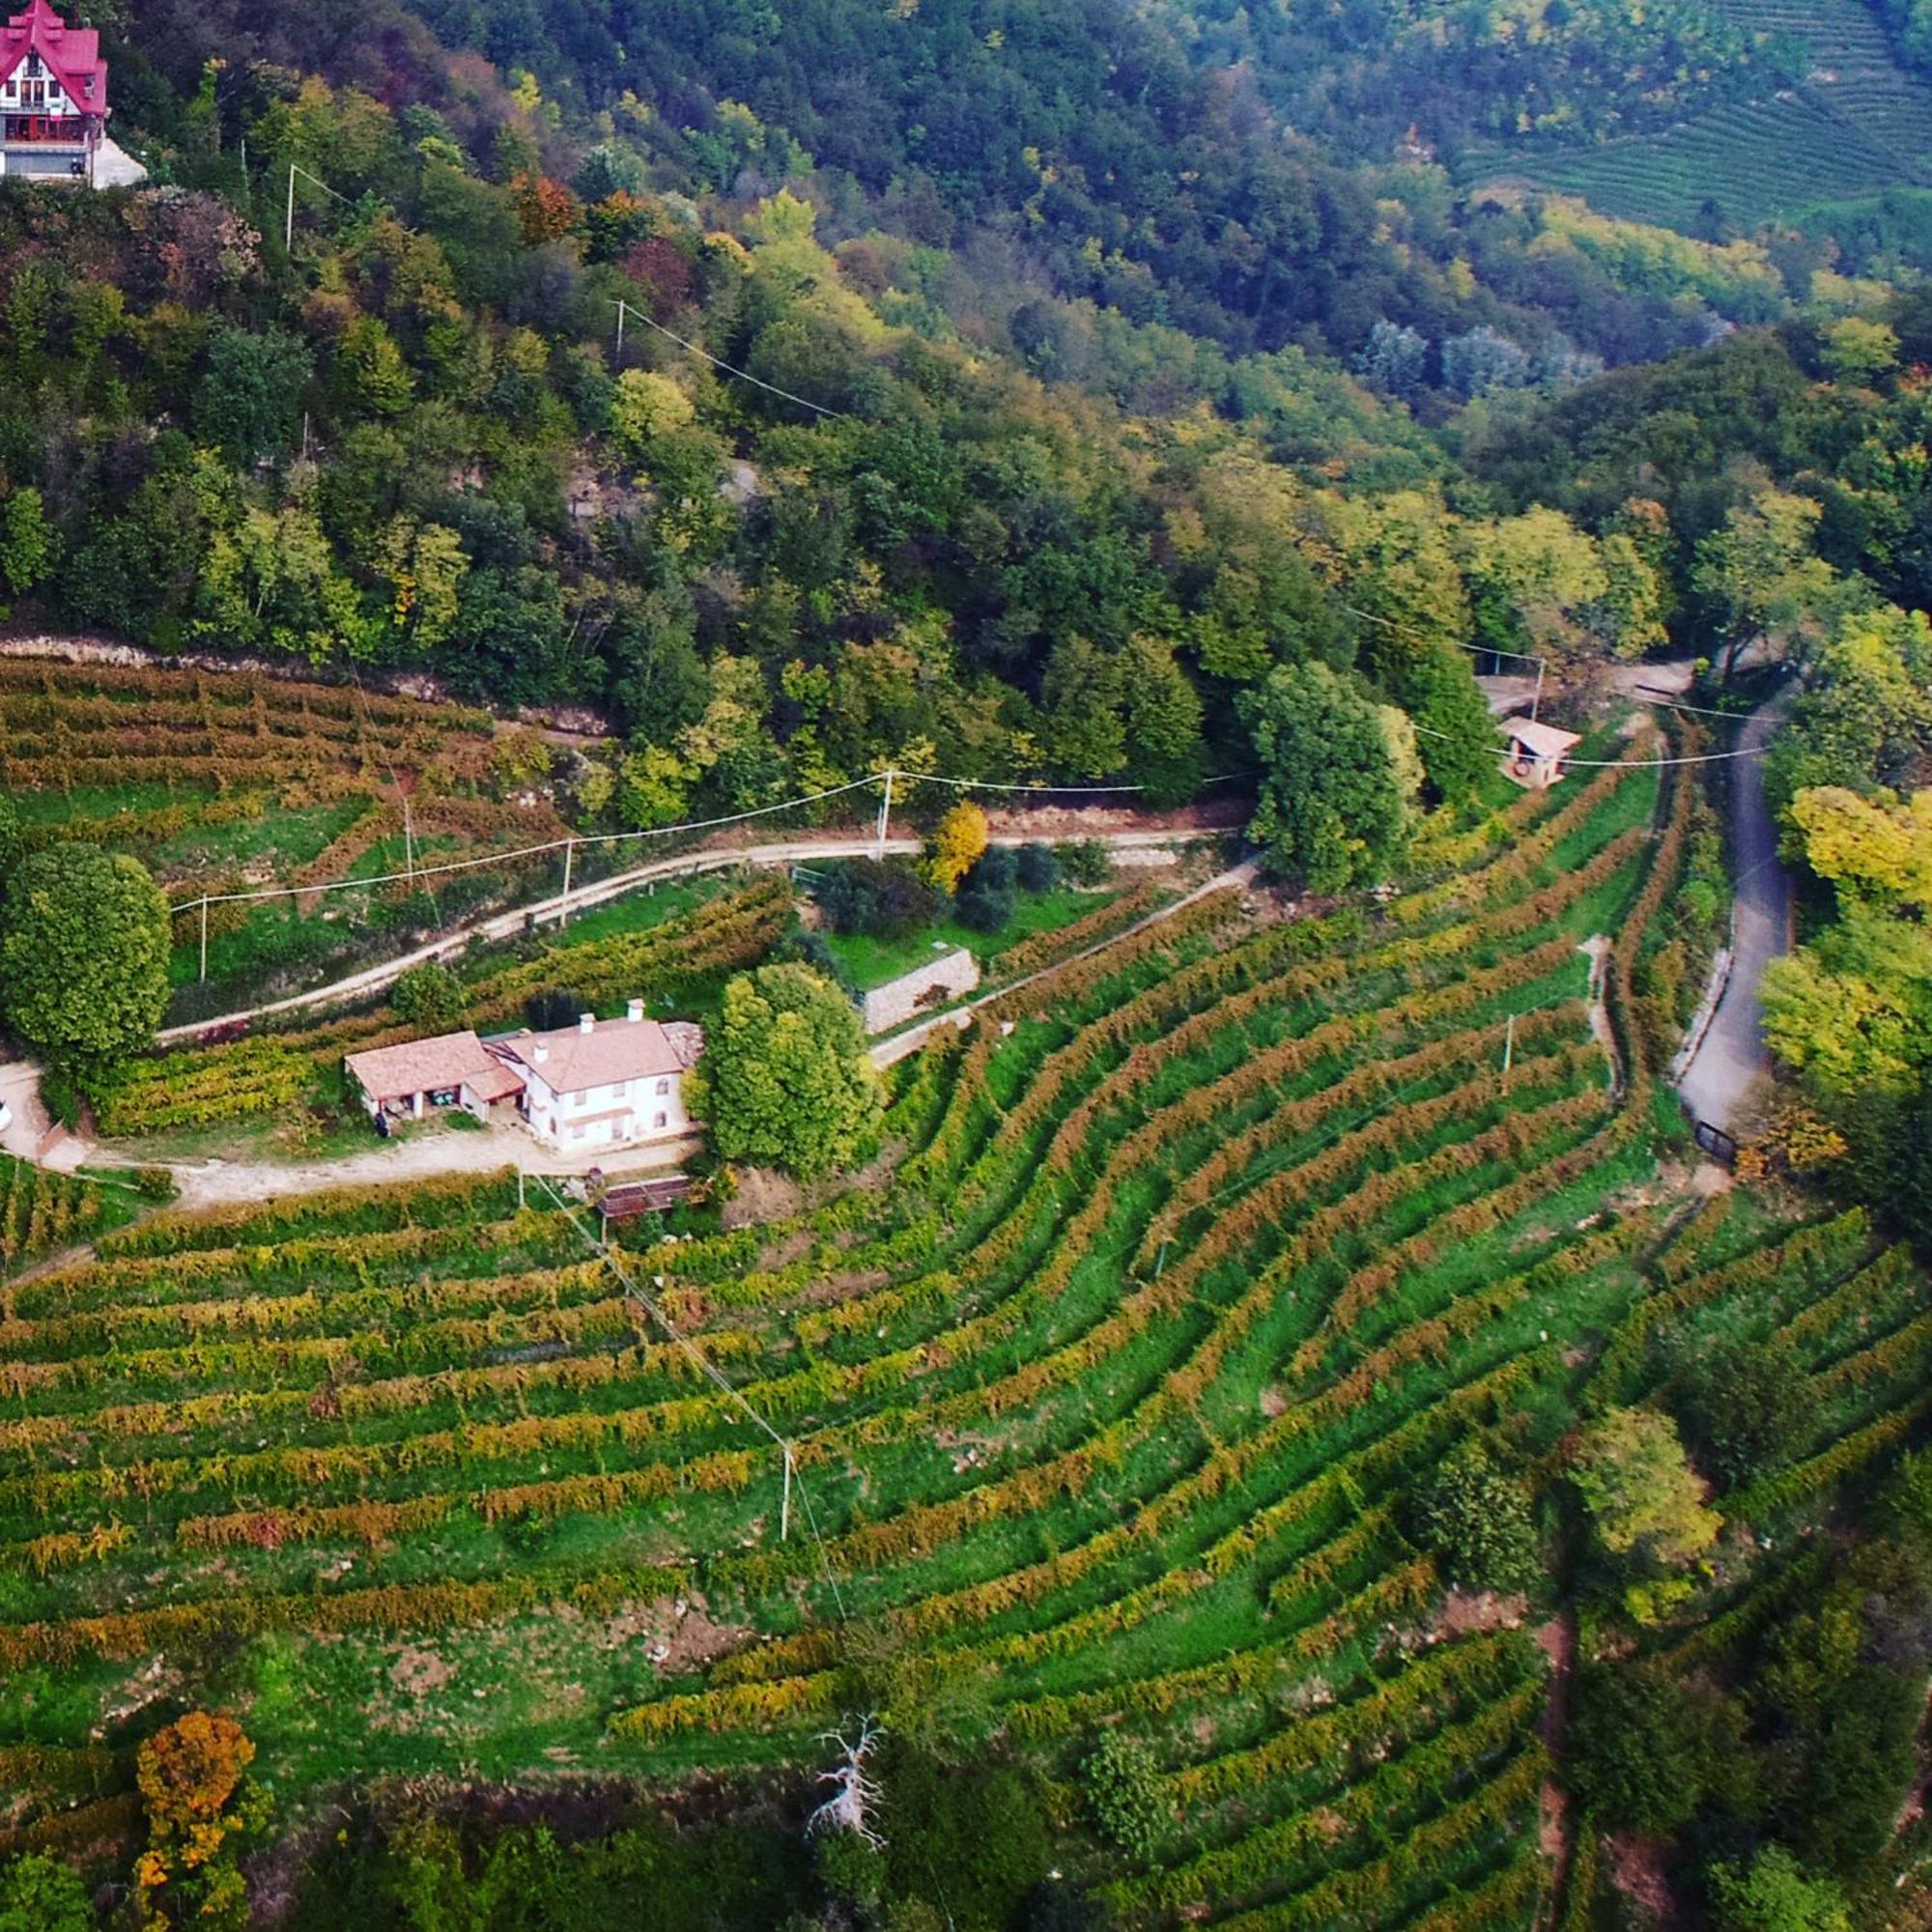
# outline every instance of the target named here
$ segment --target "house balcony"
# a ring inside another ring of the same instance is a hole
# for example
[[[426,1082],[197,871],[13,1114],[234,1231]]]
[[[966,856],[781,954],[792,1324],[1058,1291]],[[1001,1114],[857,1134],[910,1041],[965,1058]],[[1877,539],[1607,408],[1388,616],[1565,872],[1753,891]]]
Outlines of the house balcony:
[[[88,140],[87,124],[82,117],[7,113],[0,116],[0,142],[9,147],[85,149]]]

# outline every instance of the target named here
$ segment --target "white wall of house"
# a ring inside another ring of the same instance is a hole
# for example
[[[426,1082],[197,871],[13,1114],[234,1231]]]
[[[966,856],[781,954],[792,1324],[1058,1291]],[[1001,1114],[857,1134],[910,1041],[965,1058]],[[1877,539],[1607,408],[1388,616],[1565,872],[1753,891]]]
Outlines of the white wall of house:
[[[690,1123],[679,1073],[635,1078],[560,1094],[546,1081],[541,1065],[527,1066],[524,1111],[530,1129],[540,1139],[565,1152],[604,1146],[618,1146],[681,1135]]]

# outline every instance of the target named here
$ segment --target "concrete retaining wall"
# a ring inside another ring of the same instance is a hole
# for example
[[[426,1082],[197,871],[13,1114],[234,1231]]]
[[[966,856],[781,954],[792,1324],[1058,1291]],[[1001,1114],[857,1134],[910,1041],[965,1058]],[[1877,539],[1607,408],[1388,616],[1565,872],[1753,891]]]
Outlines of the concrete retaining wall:
[[[866,994],[863,1003],[864,1025],[868,1034],[882,1033],[916,1017],[923,1011],[972,991],[980,981],[980,964],[970,952],[956,948]]]

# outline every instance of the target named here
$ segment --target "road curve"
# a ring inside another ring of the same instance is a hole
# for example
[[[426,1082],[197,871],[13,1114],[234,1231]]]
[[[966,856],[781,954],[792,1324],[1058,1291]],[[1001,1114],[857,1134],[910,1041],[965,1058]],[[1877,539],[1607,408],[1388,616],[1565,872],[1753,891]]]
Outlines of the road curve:
[[[1732,844],[1736,894],[1731,966],[1725,988],[1709,1026],[1677,1088],[1691,1118],[1734,1132],[1750,1090],[1772,1071],[1772,1059],[1764,1040],[1760,984],[1767,966],[1790,949],[1792,933],[1792,891],[1790,877],[1778,859],[1776,827],[1765,798],[1761,757],[1752,754],[1732,760]],[[1738,749],[1761,753],[1782,722],[1793,695],[1787,690],[1750,715],[1739,734]]]

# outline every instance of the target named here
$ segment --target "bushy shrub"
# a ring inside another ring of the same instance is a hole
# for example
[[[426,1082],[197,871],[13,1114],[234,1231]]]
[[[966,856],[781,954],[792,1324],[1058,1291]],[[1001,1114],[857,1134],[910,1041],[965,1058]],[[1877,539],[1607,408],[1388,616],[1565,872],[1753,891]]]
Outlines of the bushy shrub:
[[[1693,1697],[1664,1670],[1654,1664],[1598,1665],[1579,1671],[1576,1680],[1568,1757],[1572,1786],[1607,1827],[1654,1832],[1674,1831],[1696,1811],[1720,1761],[1741,1761],[1742,1751],[1721,1749],[1732,1729],[1729,1709]]]
[[[1723,1491],[1735,1490],[1790,1463],[1810,1433],[1811,1419],[1804,1394],[1804,1376],[1790,1348],[1777,1341],[1750,1343],[1721,1339],[1686,1363],[1680,1371],[1673,1406],[1688,1442],[1704,1470]]]
[[[1470,1440],[1454,1451],[1419,1488],[1412,1506],[1412,1528],[1417,1541],[1439,1556],[1446,1578],[1460,1588],[1515,1592],[1532,1588],[1542,1576],[1538,1541],[1525,1489],[1498,1468],[1481,1441]]]
[[[1016,854],[1017,882],[1021,889],[1029,893],[1038,895],[1051,892],[1059,885],[1061,866],[1053,849],[1044,843],[1030,842],[1019,847]]]
[[[1112,874],[1112,862],[1106,846],[1097,838],[1061,843],[1053,847],[1053,854],[1065,877],[1074,886],[1096,887],[1107,883]]]
[[[0,1932],[88,1932],[95,1922],[85,1886],[71,1867],[47,1854],[28,1854],[0,1870]]]
[[[1151,1750],[1143,1741],[1111,1730],[1103,1736],[1081,1769],[1082,1784],[1090,1813],[1096,1829],[1136,1861],[1151,1862],[1163,1834],[1173,1821],[1173,1809]]]
[[[566,988],[554,988],[533,995],[526,1002],[525,1014],[527,1025],[537,1032],[553,1031],[573,1025],[582,1012],[589,1009],[579,995]]]
[[[390,1002],[401,1018],[428,1034],[442,1034],[462,1027],[465,1004],[463,986],[447,967],[432,960],[412,968],[397,978]]]
[[[822,867],[813,893],[826,924],[837,933],[893,938],[904,936],[943,916],[946,896],[922,877],[915,864],[907,858],[895,857],[880,861],[859,859],[830,864]]]
[[[1017,887],[1019,867],[1016,850],[1010,846],[989,845],[971,868],[962,882],[962,890],[980,889],[1010,893]]]
[[[1000,887],[970,884],[962,888],[955,902],[955,915],[959,922],[975,931],[989,934],[999,931],[1013,918],[1016,907],[1015,895],[1010,886]]]

